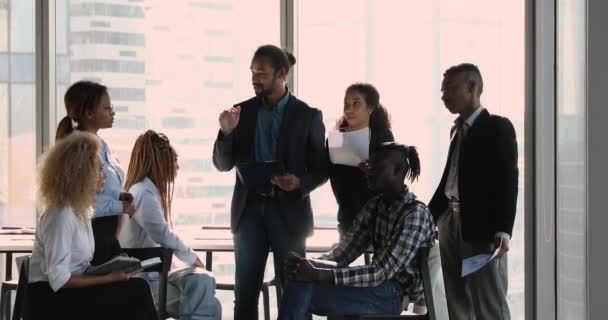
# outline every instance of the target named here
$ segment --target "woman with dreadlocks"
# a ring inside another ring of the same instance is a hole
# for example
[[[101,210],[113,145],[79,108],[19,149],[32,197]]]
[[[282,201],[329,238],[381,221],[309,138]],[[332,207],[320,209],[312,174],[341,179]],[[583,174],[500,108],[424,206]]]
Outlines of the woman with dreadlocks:
[[[118,238],[122,246],[131,248],[160,246],[174,250],[174,255],[189,267],[171,271],[169,275],[167,294],[167,312],[174,317],[185,319],[221,319],[221,306],[215,295],[215,280],[212,274],[206,271],[203,264],[193,250],[187,246],[172,229],[171,212],[171,204],[173,196],[174,184],[178,169],[177,154],[164,134],[149,130],[138,137],[133,148],[127,175],[125,187],[133,195],[135,211],[132,218],[123,217]],[[148,272],[143,275],[150,283],[153,288],[158,285],[158,277],[156,273]]]

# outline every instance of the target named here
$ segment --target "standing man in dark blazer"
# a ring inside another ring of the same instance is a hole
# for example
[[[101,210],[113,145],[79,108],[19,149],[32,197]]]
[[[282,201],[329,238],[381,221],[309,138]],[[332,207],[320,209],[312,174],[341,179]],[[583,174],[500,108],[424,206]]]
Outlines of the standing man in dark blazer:
[[[252,83],[256,96],[222,112],[219,117],[220,129],[213,149],[213,163],[218,170],[225,171],[248,164],[269,161],[277,161],[282,172],[263,185],[247,185],[237,177],[231,207],[231,229],[234,235],[236,272],[235,301],[235,319],[258,319],[258,303],[268,252],[272,249],[275,269],[281,278],[284,260],[290,251],[305,255],[305,238],[312,234],[314,222],[309,194],[327,180],[327,163],[325,147],[325,131],[321,112],[295,97],[286,86],[286,78],[290,69],[295,63],[295,57],[273,45],[265,45],[258,48],[253,57],[251,65]]]
[[[479,69],[473,64],[461,64],[450,68],[445,72],[442,87],[442,99],[449,112],[460,115],[455,121],[447,162],[441,182],[428,206],[438,224],[440,249],[449,316],[451,320],[489,319],[504,320],[511,319],[506,297],[507,293],[507,253],[514,223],[518,186],[517,145],[514,127],[508,119],[490,114],[479,102],[484,87]],[[462,260],[478,254],[491,252],[499,248],[499,256],[480,270],[466,277],[461,276]]]

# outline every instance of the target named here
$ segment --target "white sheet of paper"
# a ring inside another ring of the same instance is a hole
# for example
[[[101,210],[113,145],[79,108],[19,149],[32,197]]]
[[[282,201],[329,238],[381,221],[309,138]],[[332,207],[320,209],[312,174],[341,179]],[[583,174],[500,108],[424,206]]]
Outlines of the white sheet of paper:
[[[335,131],[329,132],[328,139],[328,146],[331,162],[335,164],[340,164],[352,166],[357,166],[362,162],[368,160],[369,156],[369,150],[370,134],[369,127],[355,131],[349,132],[341,132]]]
[[[465,277],[481,269],[491,261],[498,255],[499,249],[498,247],[492,254],[480,254],[469,258],[463,259],[462,264],[462,270],[461,277]]]

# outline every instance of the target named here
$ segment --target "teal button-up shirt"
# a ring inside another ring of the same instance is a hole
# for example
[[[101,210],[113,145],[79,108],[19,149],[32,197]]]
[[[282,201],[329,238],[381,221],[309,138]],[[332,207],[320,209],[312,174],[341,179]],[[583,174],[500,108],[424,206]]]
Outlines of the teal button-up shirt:
[[[276,157],[276,150],[279,137],[284,112],[290,96],[288,88],[285,94],[274,107],[268,106],[264,100],[262,107],[258,110],[255,135],[255,157],[258,162],[277,160]]]

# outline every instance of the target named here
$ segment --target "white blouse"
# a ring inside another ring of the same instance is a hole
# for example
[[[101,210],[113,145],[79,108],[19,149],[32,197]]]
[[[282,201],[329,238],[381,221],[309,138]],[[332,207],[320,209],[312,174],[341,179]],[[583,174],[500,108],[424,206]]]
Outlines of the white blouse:
[[[70,207],[60,209],[53,209],[43,214],[38,223],[36,230],[34,246],[30,262],[29,283],[48,281],[53,291],[57,291],[65,285],[72,275],[81,275],[90,264],[94,251],[94,240],[90,218],[83,222]]]
[[[153,247],[160,246],[174,250],[175,256],[189,266],[193,265],[197,257],[195,253],[181,240],[177,234],[173,232],[164,217],[159,190],[148,177],[130,187],[129,191],[134,197],[133,204],[135,208],[135,213],[131,218],[127,215],[122,215],[118,239],[122,248],[132,248]]]

